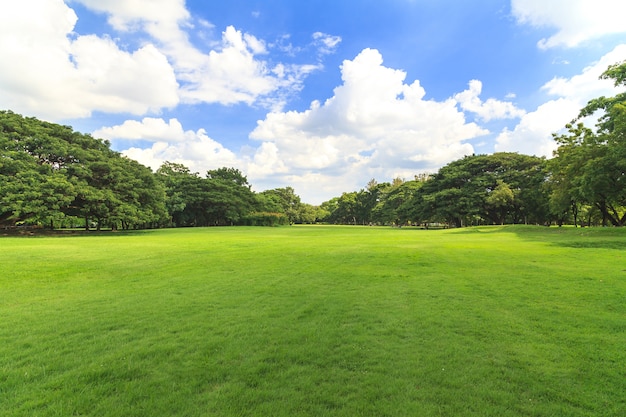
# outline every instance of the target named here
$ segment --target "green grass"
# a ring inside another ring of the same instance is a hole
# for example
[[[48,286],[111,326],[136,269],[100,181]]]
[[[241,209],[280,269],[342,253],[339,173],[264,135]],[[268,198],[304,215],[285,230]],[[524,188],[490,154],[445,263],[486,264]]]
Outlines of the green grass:
[[[299,226],[279,228],[219,228],[167,230],[57,237],[0,238],[0,416],[519,416],[626,416],[626,230],[523,227],[489,227],[434,231],[386,228]]]

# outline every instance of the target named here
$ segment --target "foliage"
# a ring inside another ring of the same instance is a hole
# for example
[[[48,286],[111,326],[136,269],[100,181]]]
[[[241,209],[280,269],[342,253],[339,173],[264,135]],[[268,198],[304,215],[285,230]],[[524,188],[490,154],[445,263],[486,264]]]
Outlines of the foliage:
[[[489,224],[514,223],[543,223],[548,221],[548,197],[543,188],[548,174],[545,159],[514,153],[496,153],[491,155],[472,155],[453,162],[444,167],[427,182],[417,195],[415,201],[415,216],[424,221],[444,221],[458,226],[485,223]]]
[[[385,224],[403,225],[410,224],[414,220],[413,211],[413,200],[425,181],[417,180],[406,181],[396,178],[392,183],[378,190],[378,201],[376,205],[373,209],[373,217],[378,223]]]
[[[254,211],[255,199],[245,176],[238,170],[234,168],[221,168],[207,172],[206,178],[201,178],[198,173],[192,173],[186,166],[176,163],[166,162],[156,172],[164,185],[167,197],[166,202],[171,218],[172,225],[178,227],[231,225],[241,223],[246,216]]]
[[[110,150],[109,143],[75,132],[69,127],[23,117],[9,111],[1,111],[0,117],[0,224],[11,225],[22,222],[40,223],[53,222],[67,216],[82,217],[87,228],[93,219],[99,228],[104,222],[115,228],[119,225],[124,228],[157,225],[164,219],[163,190],[159,188],[149,169]]]
[[[285,225],[289,224],[289,219],[285,214],[277,212],[254,212],[247,215],[243,218],[243,224],[249,226],[274,226]]]
[[[552,198],[554,210],[563,213],[571,209],[576,224],[579,208],[592,206],[600,212],[603,225],[622,226],[626,224],[626,93],[621,93],[611,98],[601,97],[591,100],[580,112],[579,116],[572,123],[567,125],[567,134],[554,135],[558,145],[552,165],[554,176]],[[615,85],[626,85],[626,62],[610,66],[600,78],[615,80]],[[579,120],[601,113],[594,131],[586,126]]]

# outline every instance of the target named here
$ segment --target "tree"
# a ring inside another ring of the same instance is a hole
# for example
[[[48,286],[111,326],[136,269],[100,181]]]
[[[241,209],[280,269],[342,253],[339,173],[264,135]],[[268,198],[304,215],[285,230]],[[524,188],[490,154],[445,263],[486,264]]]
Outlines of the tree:
[[[206,210],[209,220],[212,225],[231,225],[238,224],[245,216],[254,211],[254,206],[256,202],[255,198],[247,179],[238,169],[232,168],[218,168],[220,169],[208,171],[206,177],[208,189],[206,205],[207,204]]]
[[[406,181],[396,178],[393,182],[383,189],[380,194],[379,200],[373,211],[373,217],[379,222],[385,224],[405,225],[415,220],[415,213],[413,205],[413,200],[416,193],[425,182],[416,180]]]
[[[63,220],[67,216],[84,218],[87,229],[93,219],[99,227],[105,223],[114,226],[118,223],[138,227],[152,226],[161,221],[165,212],[163,204],[164,196],[150,169],[111,150],[110,143],[73,131],[71,127],[40,121],[34,118],[26,118],[8,111],[2,111],[0,115],[0,188],[1,196],[0,223],[9,224],[24,222],[54,226],[54,222]]]
[[[261,192],[259,201],[264,207],[265,211],[276,211],[282,213],[287,216],[290,224],[303,221],[303,208],[300,197],[297,195],[292,187],[286,187],[267,190]]]
[[[553,135],[559,146],[555,153],[553,165],[554,176],[553,195],[552,199],[555,203],[560,201],[562,207],[568,199],[574,204],[589,204],[598,209],[602,216],[602,222],[605,226],[608,222],[616,226],[626,225],[626,93],[620,93],[613,97],[600,97],[589,101],[572,123],[566,125],[567,134]],[[615,86],[626,86],[626,61],[608,67],[600,78],[614,80]],[[595,115],[601,112],[594,131],[580,123],[583,118]]]
[[[450,223],[458,227],[482,222],[497,223],[507,222],[514,223],[524,222],[543,223],[548,219],[548,195],[544,185],[548,176],[546,159],[512,153],[496,153],[491,155],[473,155],[454,161],[443,167],[416,192],[412,200],[414,217],[423,221],[437,221]],[[514,197],[510,198],[509,190]]]
[[[499,213],[500,217],[500,224],[504,224],[507,214],[512,207],[515,199],[515,194],[508,184],[498,178],[497,182],[497,186],[490,192],[485,201],[487,205],[492,207],[495,212]]]
[[[337,206],[331,216],[336,223],[347,224],[351,224],[355,225],[358,224],[357,213],[358,209],[357,202],[357,192],[344,192],[337,201]]]

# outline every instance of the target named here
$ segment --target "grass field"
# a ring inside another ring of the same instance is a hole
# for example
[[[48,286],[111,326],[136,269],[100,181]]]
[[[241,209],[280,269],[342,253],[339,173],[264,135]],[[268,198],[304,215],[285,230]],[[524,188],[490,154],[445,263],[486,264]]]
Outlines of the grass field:
[[[297,226],[278,228],[216,228],[165,230],[56,237],[0,237],[0,416],[12,416],[552,416],[626,416],[626,229],[588,229],[505,226],[432,231],[366,227]]]

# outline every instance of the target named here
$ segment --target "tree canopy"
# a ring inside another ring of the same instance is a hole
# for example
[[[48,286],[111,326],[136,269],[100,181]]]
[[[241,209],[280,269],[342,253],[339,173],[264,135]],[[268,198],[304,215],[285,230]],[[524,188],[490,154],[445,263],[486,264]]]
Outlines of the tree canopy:
[[[71,127],[44,122],[33,118],[26,118],[9,111],[1,111],[0,119],[0,225],[12,225],[22,222],[43,222],[53,224],[62,221],[68,217],[84,219],[87,228],[93,223],[99,228],[105,223],[113,227],[148,227],[160,224],[167,214],[163,201],[164,191],[159,185],[150,169],[111,150],[108,142],[93,138],[89,135],[74,132]]]
[[[601,97],[591,100],[580,112],[577,118],[567,125],[567,133],[553,136],[559,145],[551,164],[553,175],[553,206],[562,212],[570,210],[577,214],[581,209],[591,213],[595,209],[601,217],[603,225],[623,226],[626,221],[626,93],[621,93],[613,97]],[[614,80],[614,84],[626,86],[626,62],[610,66],[600,78]],[[580,121],[586,117],[593,116],[600,113],[595,129],[588,128]]]

